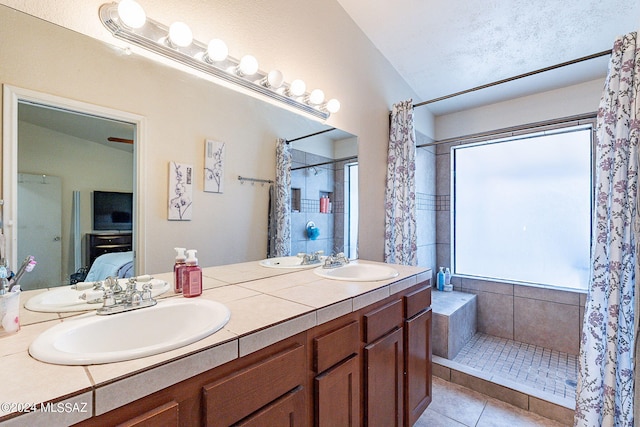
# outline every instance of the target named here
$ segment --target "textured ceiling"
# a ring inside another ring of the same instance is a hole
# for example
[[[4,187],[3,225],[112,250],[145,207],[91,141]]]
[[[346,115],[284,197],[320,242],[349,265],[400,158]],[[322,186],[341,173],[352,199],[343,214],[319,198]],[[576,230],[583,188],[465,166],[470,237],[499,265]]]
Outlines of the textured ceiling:
[[[416,102],[428,100],[579,58],[610,49],[616,36],[637,30],[640,26],[640,0],[449,0],[445,1],[423,0],[364,1],[360,0],[337,0],[346,11],[419,96]],[[605,77],[607,67],[607,56],[543,75],[525,78],[517,82],[430,105],[429,109],[437,115],[488,103]]]

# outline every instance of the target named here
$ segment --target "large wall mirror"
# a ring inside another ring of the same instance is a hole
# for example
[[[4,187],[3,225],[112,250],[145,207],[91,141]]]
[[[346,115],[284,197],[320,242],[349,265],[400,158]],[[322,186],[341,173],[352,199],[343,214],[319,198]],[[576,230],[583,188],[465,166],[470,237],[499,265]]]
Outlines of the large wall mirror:
[[[124,54],[120,49],[0,4],[0,37],[7,43],[0,53],[0,82],[3,86],[3,231],[7,240],[7,258],[14,271],[28,254],[36,256],[38,264],[25,289],[66,285],[77,268],[92,263],[87,254],[88,234],[130,235],[136,274],[170,272],[176,246],[186,245],[199,249],[198,257],[204,267],[267,258],[268,190],[238,183],[238,175],[270,179],[275,178],[275,142],[278,137],[291,140],[331,128],[326,123],[185,73],[144,57]],[[293,232],[295,251],[349,252],[352,258],[357,247],[357,204],[348,209],[339,201],[347,181],[342,175],[349,162],[354,173],[357,150],[356,137],[336,129],[319,138],[306,138],[292,143],[293,149],[305,154],[293,165],[300,206]],[[167,219],[168,163],[175,160],[194,164],[197,175],[194,190],[194,219],[190,222],[172,222]],[[225,193],[213,195],[202,190],[203,141],[210,136],[226,142]],[[95,227],[93,197],[96,192],[133,193],[132,213],[117,209],[113,227]],[[18,186],[22,184],[51,186],[60,177],[60,193],[45,191],[55,199],[55,215],[37,206]],[[331,213],[304,211],[302,200],[318,203],[322,192],[333,199]],[[314,220],[320,228],[320,239],[332,236],[331,241],[305,239],[304,224]],[[47,223],[54,222],[56,227],[46,226],[41,216],[31,220],[25,213],[46,213]],[[43,241],[49,240],[53,249],[30,239],[30,232]],[[78,191],[80,212],[74,214],[74,191]],[[348,231],[335,231],[341,223],[352,224]],[[121,225],[132,214],[131,231]],[[357,173],[348,182],[352,189],[357,188]],[[41,228],[29,231],[28,220]],[[328,178],[322,185],[313,178]],[[36,269],[44,278],[36,278]]]
[[[69,285],[73,274],[84,268],[88,269],[98,256],[104,253],[118,253],[119,266],[113,264],[112,273],[117,274],[120,267],[123,274],[135,274],[134,239],[137,223],[135,160],[136,156],[135,141],[142,118],[132,115],[23,89],[5,86],[3,156],[4,233],[8,241],[7,259],[14,270],[30,255],[37,260],[37,268],[22,278],[20,284],[23,291]],[[109,236],[109,240],[91,242],[92,235]]]
[[[358,145],[356,136],[337,129],[327,129],[310,135],[297,138],[290,142],[292,157],[291,180],[291,254],[321,251],[328,255],[343,252],[350,258],[357,258],[358,208],[358,185],[357,176],[358,166],[357,151]]]

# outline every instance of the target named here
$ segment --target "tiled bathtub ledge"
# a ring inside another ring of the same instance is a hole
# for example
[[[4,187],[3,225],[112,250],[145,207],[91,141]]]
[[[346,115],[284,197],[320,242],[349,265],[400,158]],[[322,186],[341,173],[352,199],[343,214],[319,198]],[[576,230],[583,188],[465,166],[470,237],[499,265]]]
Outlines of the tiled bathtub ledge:
[[[500,377],[496,375],[487,373],[438,356],[433,355],[433,375],[453,383],[458,384],[523,409],[567,425],[572,425],[575,408],[575,400],[554,396],[529,387]]]

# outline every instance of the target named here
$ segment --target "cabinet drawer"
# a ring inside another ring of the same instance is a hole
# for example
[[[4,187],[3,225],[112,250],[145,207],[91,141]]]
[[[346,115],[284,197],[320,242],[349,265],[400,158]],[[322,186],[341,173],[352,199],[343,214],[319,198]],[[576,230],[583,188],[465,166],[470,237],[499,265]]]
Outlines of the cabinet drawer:
[[[431,305],[431,287],[432,286],[428,285],[410,293],[404,296],[405,310],[405,317],[408,319],[414,316],[423,310]]]
[[[145,427],[166,426],[166,427],[179,425],[179,421],[178,417],[179,413],[179,406],[177,402],[173,401],[152,410],[135,418],[118,425],[118,427]]]
[[[318,373],[322,372],[353,354],[358,352],[359,342],[359,324],[356,320],[351,323],[313,339],[314,347],[314,370]]]
[[[205,426],[228,426],[241,420],[272,402],[300,385],[304,384],[306,367],[305,358],[305,347],[300,345],[283,351],[231,375],[203,387]]]
[[[92,240],[94,245],[122,245],[131,244],[132,240],[131,235],[93,235]]]
[[[365,342],[369,343],[377,339],[393,329],[395,327],[400,325],[402,321],[403,309],[401,300],[397,300],[364,315],[365,335]]]

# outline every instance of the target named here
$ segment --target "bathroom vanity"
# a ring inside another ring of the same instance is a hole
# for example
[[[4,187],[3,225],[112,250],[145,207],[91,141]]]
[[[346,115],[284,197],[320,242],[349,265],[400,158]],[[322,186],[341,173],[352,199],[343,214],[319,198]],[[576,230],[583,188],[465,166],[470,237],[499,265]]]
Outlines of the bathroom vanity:
[[[253,262],[203,269],[206,289],[201,297],[221,301],[231,309],[231,320],[222,330],[209,337],[181,349],[130,361],[81,367],[90,378],[88,387],[79,380],[75,391],[48,397],[51,402],[87,402],[91,410],[84,414],[63,414],[78,416],[65,424],[94,425],[196,425],[219,426],[237,425],[254,426],[275,425],[326,426],[349,425],[411,426],[431,401],[431,271],[416,267],[394,266],[400,274],[392,279],[373,282],[336,281],[320,277],[309,270],[291,272],[264,268]],[[53,426],[62,419],[59,414],[29,413],[14,417],[13,413],[0,419],[9,424],[43,422]],[[25,364],[20,369],[42,369],[45,374],[58,370],[61,376],[74,367],[51,365],[35,361],[26,354],[15,356]],[[42,323],[23,327],[15,337],[30,335],[32,330],[42,330]],[[29,402],[35,395],[25,387],[16,399]],[[6,400],[10,396],[0,391],[0,398]]]

